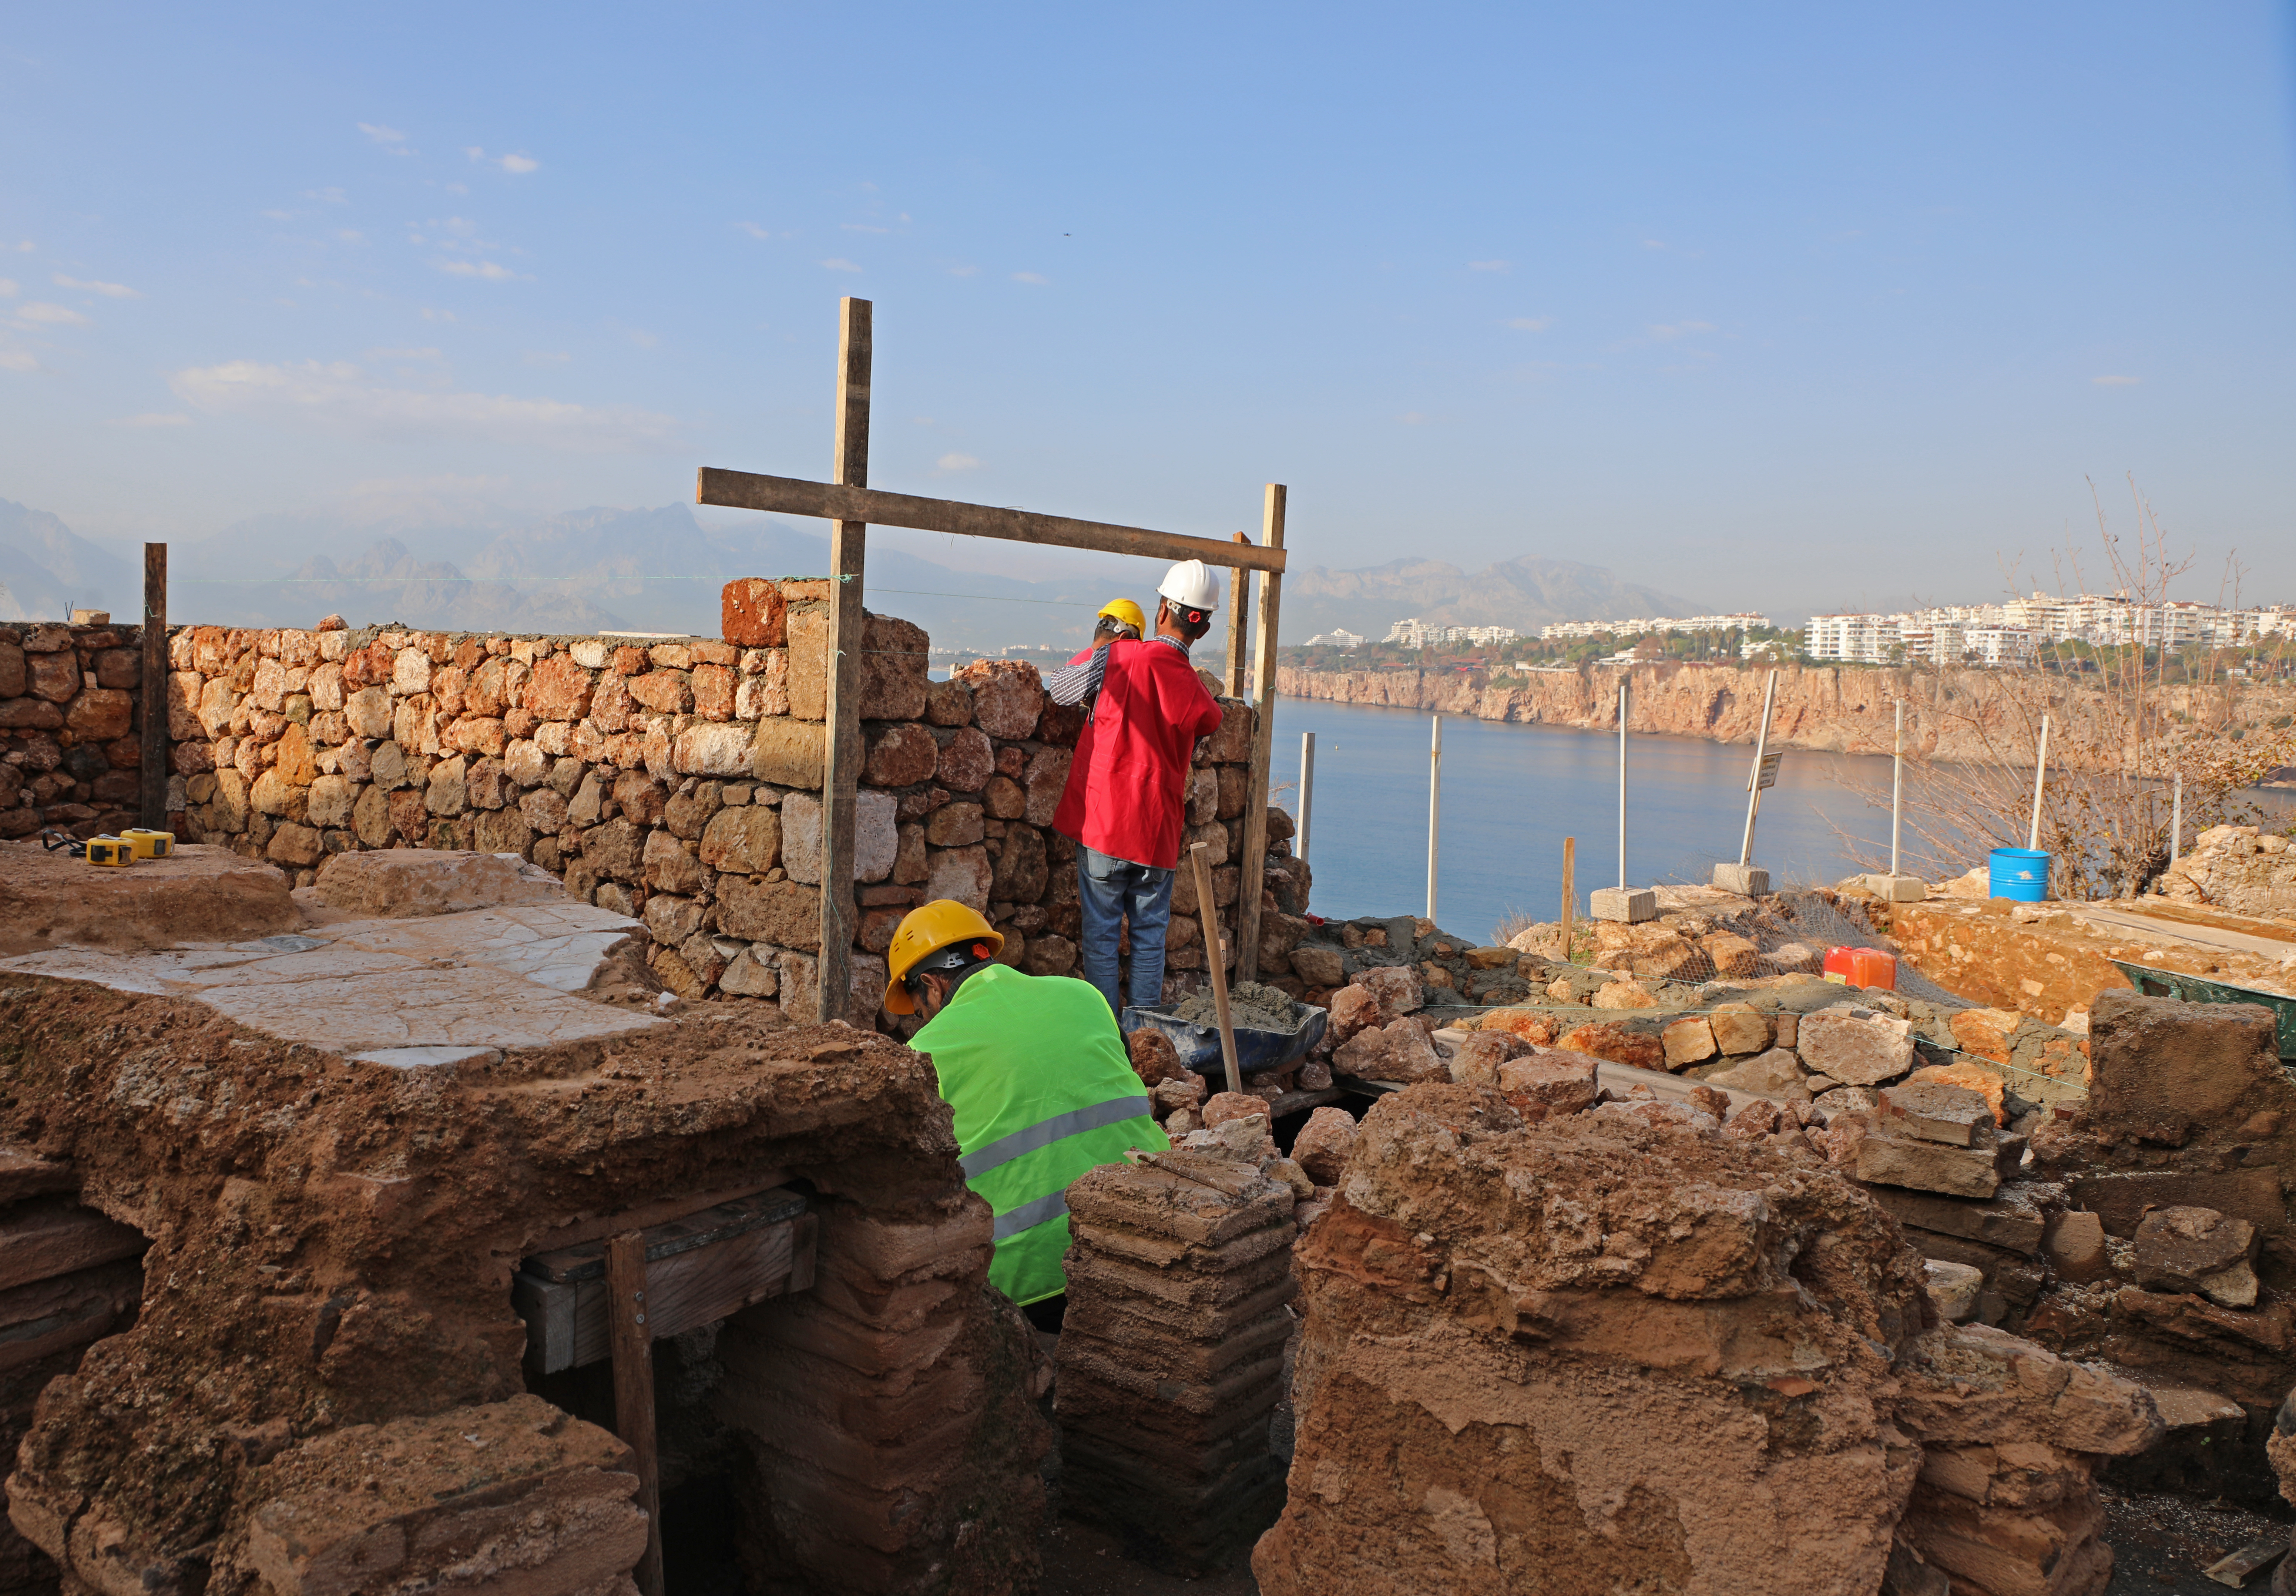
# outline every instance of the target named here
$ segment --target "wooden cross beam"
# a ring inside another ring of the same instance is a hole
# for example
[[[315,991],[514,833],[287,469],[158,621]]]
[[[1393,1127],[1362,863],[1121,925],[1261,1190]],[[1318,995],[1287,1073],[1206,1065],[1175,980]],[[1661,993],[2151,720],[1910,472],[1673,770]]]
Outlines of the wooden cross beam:
[[[1238,906],[1237,978],[1256,978],[1266,839],[1266,807],[1271,752],[1276,622],[1283,552],[1283,486],[1267,485],[1261,544],[1198,536],[875,490],[866,487],[873,336],[873,302],[849,298],[840,301],[840,366],[832,481],[822,482],[704,467],[698,471],[696,503],[831,520],[831,575],[836,579],[826,642],[826,754],[824,771],[818,1011],[821,1021],[848,1018],[851,1000],[850,954],[857,918],[852,883],[857,782],[863,760],[858,710],[864,629],[865,528],[869,523],[1177,561],[1193,558],[1232,570],[1231,628],[1241,637],[1249,571],[1263,573],[1253,675],[1259,711],[1250,769]],[[1232,650],[1227,692],[1239,692],[1240,650]]]

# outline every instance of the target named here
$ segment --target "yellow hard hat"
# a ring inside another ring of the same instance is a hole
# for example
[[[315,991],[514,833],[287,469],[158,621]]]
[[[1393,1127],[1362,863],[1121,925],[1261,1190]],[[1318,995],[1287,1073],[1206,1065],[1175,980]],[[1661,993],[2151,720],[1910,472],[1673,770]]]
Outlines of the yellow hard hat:
[[[1144,615],[1140,607],[1130,599],[1120,598],[1111,601],[1097,612],[1100,617],[1110,618],[1122,624],[1130,626],[1136,633],[1144,637],[1146,626]]]
[[[906,976],[922,960],[935,952],[968,940],[982,945],[977,954],[981,959],[992,957],[1002,948],[1004,938],[979,912],[955,900],[939,899],[918,906],[903,918],[888,949],[889,980],[883,1008],[898,1016],[915,1012],[915,1001],[903,983]]]

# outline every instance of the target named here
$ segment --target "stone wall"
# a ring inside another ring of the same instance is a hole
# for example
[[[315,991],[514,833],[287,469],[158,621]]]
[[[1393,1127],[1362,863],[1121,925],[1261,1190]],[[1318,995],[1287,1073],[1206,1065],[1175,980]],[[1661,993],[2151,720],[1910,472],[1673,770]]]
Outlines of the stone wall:
[[[2287,836],[2262,832],[2255,826],[2220,825],[2202,831],[2194,840],[2193,850],[2168,871],[2156,888],[2161,896],[2181,903],[2210,905],[2241,914],[2280,918],[2296,917],[2296,851]]]
[[[170,638],[169,716],[184,834],[274,862],[304,885],[333,852],[407,846],[515,853],[562,877],[575,896],[644,918],[653,936],[655,973],[679,995],[771,999],[800,1021],[816,1017],[827,582],[754,582],[737,642],[464,634],[398,630],[184,628]],[[927,634],[907,621],[869,616],[861,711],[866,751],[856,818],[857,1011],[875,1011],[886,976],[882,954],[906,909],[935,896],[980,908],[1007,937],[1003,958],[1034,973],[1074,973],[1079,930],[1072,842],[1050,828],[1083,717],[1046,700],[1034,666],[981,660],[944,683],[927,679]],[[1190,801],[1188,839],[1210,844],[1217,900],[1233,925],[1253,720],[1249,705],[1223,700],[1224,719],[1200,757]],[[1260,970],[1283,978],[1306,890],[1293,891],[1285,825],[1274,827]],[[1206,965],[1192,880],[1180,874],[1167,964],[1179,986]]]
[[[24,838],[53,825],[83,837],[135,824],[141,776],[137,694],[142,672],[138,627],[48,623],[0,626],[0,839]]]

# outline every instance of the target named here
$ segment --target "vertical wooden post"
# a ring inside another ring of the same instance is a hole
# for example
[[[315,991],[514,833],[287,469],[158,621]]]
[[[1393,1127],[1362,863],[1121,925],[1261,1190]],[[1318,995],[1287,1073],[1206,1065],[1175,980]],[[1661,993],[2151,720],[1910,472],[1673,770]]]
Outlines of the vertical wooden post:
[[[1562,962],[1570,962],[1575,913],[1575,837],[1565,837],[1562,849],[1562,884],[1560,920]]]
[[[167,627],[167,544],[144,544],[144,594],[141,628],[142,653],[140,694],[143,722],[139,732],[140,824],[146,829],[163,830],[167,826],[168,661]]]
[[[1210,872],[1205,858],[1206,843],[1190,844],[1190,863],[1198,899],[1200,921],[1205,940],[1227,1092],[1242,1093],[1242,1086],[1234,1042],[1222,947],[1222,937]]]
[[[658,1446],[646,1289],[646,1250],[642,1233],[632,1230],[609,1239],[607,1262],[610,1346],[615,1396],[616,1432],[633,1450],[638,1482],[637,1505],[648,1517],[647,1545],[632,1576],[643,1596],[664,1596]]]
[[[853,885],[857,781],[862,763],[859,708],[865,633],[864,602],[865,523],[833,521],[831,545],[832,604],[825,647],[826,720],[822,814],[818,1011],[821,1022],[847,1018],[851,1003],[851,952],[857,921]],[[873,338],[873,302],[848,297],[840,301],[840,363],[836,403],[832,481],[840,485],[867,487]]]
[[[1244,697],[1247,679],[1247,643],[1250,610],[1250,571],[1231,567],[1231,603],[1223,677],[1223,695],[1232,698]],[[1234,542],[1249,543],[1246,534],[1239,532],[1233,535]]]
[[[1293,851],[1296,857],[1304,862],[1309,858],[1309,839],[1315,757],[1315,733],[1302,733],[1301,770],[1297,835]]]
[[[1267,837],[1267,810],[1274,725],[1275,690],[1281,578],[1277,572],[1264,573],[1256,634],[1254,683],[1255,722],[1248,782],[1237,908],[1237,979],[1257,980]],[[1265,494],[1262,543],[1270,549],[1283,546],[1287,494],[1283,484],[1267,484]]]
[[[1439,816],[1439,785],[1441,745],[1440,716],[1431,716],[1431,762],[1425,916],[1431,923],[1437,916]]]
[[[1630,718],[1630,685],[1623,674],[1619,689],[1619,708],[1618,888],[1623,893],[1627,888],[1627,840],[1628,725]]]

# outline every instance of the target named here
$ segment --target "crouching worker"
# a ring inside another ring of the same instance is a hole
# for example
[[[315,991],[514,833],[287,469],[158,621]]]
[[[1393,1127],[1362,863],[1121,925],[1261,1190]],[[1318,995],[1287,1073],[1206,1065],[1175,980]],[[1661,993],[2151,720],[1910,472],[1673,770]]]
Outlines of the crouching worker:
[[[924,904],[906,915],[888,948],[887,1011],[926,1017],[910,1045],[932,1058],[941,1097],[950,1105],[968,1186],[989,1203],[995,1215],[991,1281],[1025,1308],[1041,1329],[1056,1329],[1064,1286],[1063,1260],[1070,1239],[1065,1189],[1090,1168],[1123,1160],[1128,1148],[1160,1151],[1168,1148],[1104,996],[1086,982],[1062,977],[1036,977],[994,962],[1004,937],[971,907],[946,899]]]

